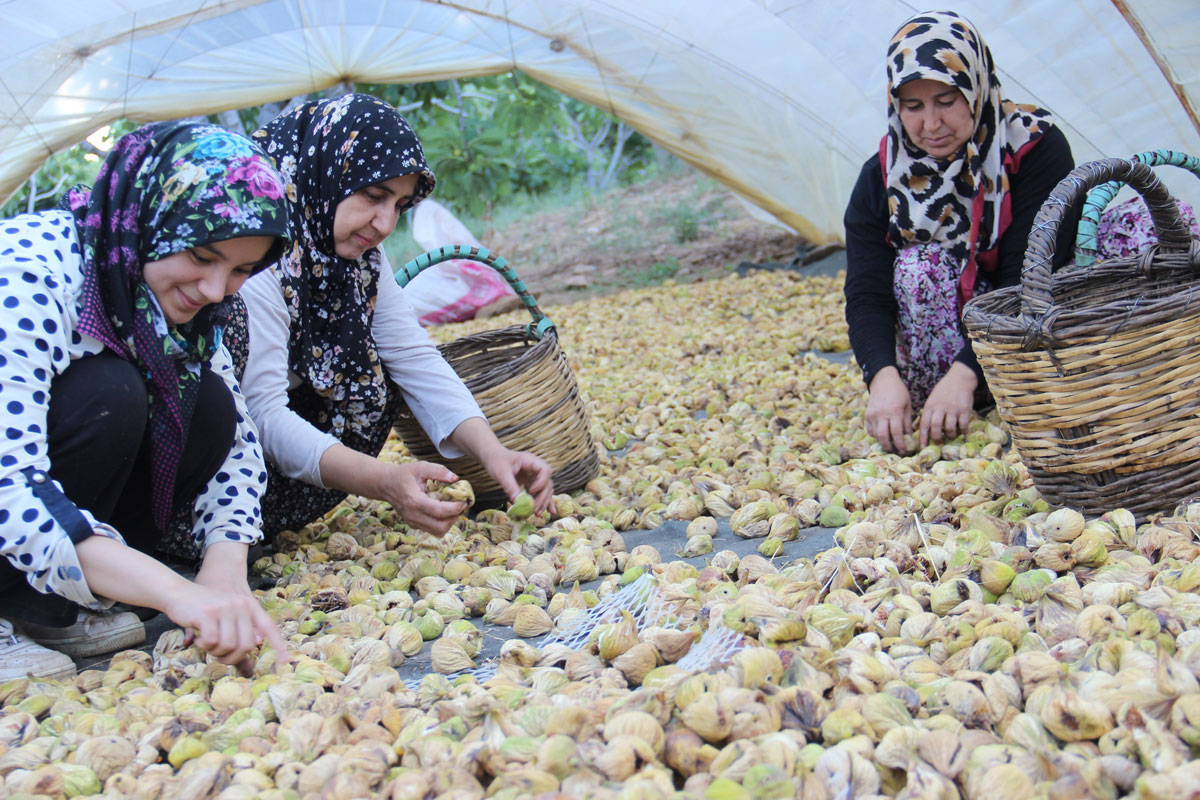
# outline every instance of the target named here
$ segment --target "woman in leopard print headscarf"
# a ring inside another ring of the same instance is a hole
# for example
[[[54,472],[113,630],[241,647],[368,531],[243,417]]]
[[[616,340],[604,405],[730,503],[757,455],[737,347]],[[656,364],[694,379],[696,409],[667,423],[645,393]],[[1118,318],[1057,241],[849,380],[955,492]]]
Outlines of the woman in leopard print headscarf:
[[[1069,146],[1047,110],[1002,99],[991,53],[972,23],[952,12],[928,12],[911,17],[897,31],[887,49],[888,128],[878,151],[863,167],[845,215],[847,246],[846,313],[852,345],[870,391],[866,420],[868,430],[887,450],[910,450],[913,412],[924,407],[919,432],[920,446],[965,432],[973,405],[988,398],[982,372],[960,325],[961,306],[975,294],[1018,282],[1023,254],[1033,218],[1050,191],[1074,166]],[[1070,247],[1059,246],[1064,259]]]

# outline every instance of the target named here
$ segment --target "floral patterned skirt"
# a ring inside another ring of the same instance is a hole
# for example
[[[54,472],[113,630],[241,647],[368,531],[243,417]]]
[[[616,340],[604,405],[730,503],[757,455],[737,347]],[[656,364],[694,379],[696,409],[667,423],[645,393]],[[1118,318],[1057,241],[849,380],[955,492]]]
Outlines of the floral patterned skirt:
[[[914,412],[923,406],[935,384],[946,374],[965,342],[957,301],[957,285],[961,269],[959,260],[937,244],[922,244],[900,250],[895,262],[893,281],[897,306],[896,365],[902,379],[908,388]]]
[[[946,374],[966,340],[957,301],[957,285],[961,271],[960,263],[935,243],[908,247],[898,253],[894,271],[894,293],[897,304],[896,359],[898,371],[909,389],[914,412],[924,405],[936,383]],[[1136,197],[1104,211],[1098,229],[1098,254],[1101,261],[1132,256],[1156,240],[1153,223],[1143,202]],[[1182,217],[1195,236],[1200,237],[1200,226],[1191,207],[1182,201],[1179,205]],[[981,276],[974,294],[982,294],[994,288],[986,284],[986,276]],[[987,397],[985,388],[977,398],[977,402]]]

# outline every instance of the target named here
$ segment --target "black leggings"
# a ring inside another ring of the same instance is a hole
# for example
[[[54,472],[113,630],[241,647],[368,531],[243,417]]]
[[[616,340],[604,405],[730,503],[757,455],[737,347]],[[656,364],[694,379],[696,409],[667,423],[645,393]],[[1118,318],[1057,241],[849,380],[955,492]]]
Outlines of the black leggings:
[[[153,554],[163,534],[153,522],[151,510],[149,442],[147,436],[148,396],[145,382],[137,367],[107,351],[76,361],[52,381],[47,423],[50,476],[62,485],[64,494],[76,507],[88,510],[97,520],[112,525],[133,548]],[[202,372],[199,395],[177,473],[173,502],[175,510],[192,501],[228,457],[237,425],[233,397],[220,377],[206,368]],[[62,627],[74,623],[78,607],[61,596],[39,593],[28,584],[25,573],[0,557],[0,617]]]

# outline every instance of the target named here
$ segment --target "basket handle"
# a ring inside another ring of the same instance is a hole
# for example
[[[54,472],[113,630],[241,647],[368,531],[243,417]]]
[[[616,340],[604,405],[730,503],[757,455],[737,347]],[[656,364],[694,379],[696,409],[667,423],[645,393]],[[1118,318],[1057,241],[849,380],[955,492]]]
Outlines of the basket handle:
[[[1091,189],[1085,201],[1076,239],[1075,254],[1075,265],[1086,267],[1094,265],[1098,259],[1098,228],[1102,212],[1118,193],[1121,187],[1118,181],[1111,181]],[[1177,151],[1162,149],[1135,154],[1131,159],[1154,167],[1167,165],[1181,167],[1200,177],[1200,158]]]
[[[395,277],[401,287],[405,286],[421,272],[437,264],[453,259],[466,259],[483,263],[497,271],[507,281],[534,319],[526,328],[531,337],[539,340],[548,331],[555,329],[554,323],[540,310],[535,299],[529,292],[523,281],[504,259],[491,253],[487,248],[464,245],[448,245],[425,253],[409,261],[396,272]]]
[[[1021,281],[1021,311],[1023,315],[1040,317],[1049,311],[1052,304],[1052,267],[1058,230],[1068,210],[1093,187],[1114,180],[1128,184],[1143,196],[1154,222],[1158,243],[1150,247],[1170,251],[1188,251],[1192,244],[1190,232],[1181,219],[1174,200],[1149,165],[1127,159],[1109,158],[1085,163],[1077,167],[1061,180],[1038,211],[1031,230],[1023,263]]]

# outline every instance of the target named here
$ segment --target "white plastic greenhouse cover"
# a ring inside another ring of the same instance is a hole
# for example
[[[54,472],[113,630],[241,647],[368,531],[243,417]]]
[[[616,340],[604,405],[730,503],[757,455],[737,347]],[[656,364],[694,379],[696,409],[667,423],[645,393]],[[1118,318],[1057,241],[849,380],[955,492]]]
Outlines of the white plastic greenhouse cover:
[[[863,160],[876,148],[884,126],[884,47],[901,20],[926,7],[895,0],[295,0],[0,0],[0,198],[7,197],[52,153],[71,146],[104,124],[122,117],[146,121],[221,111],[280,100],[343,82],[417,82],[520,70],[556,89],[615,113],[652,140],[699,168],[784,224],[819,242],[842,237],[841,213]],[[973,19],[994,51],[1006,97],[1040,104],[1056,112],[1079,161],[1164,147],[1200,154],[1200,2],[1193,0],[980,0],[941,4]],[[1172,189],[1194,203],[1200,200],[1200,182],[1183,174],[1167,177]]]

